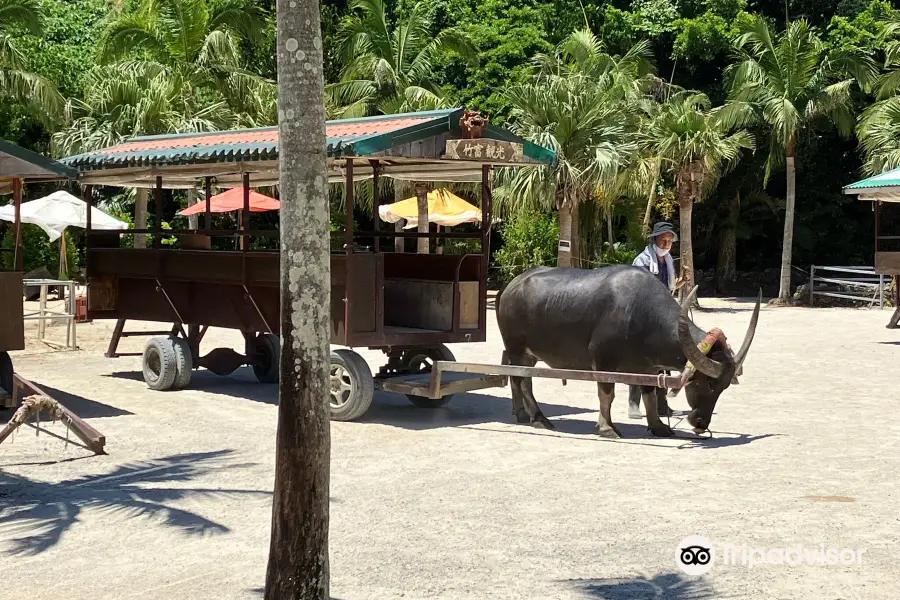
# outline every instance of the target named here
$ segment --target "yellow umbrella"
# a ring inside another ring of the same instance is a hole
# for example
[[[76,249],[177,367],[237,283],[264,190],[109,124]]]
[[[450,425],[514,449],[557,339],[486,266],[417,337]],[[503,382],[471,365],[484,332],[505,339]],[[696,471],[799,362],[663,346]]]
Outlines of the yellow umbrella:
[[[427,193],[429,222],[444,226],[453,226],[468,222],[481,222],[482,210],[443,188]],[[379,206],[379,215],[382,220],[394,223],[404,218],[407,222],[403,229],[417,228],[418,224],[418,202],[416,196],[388,205]]]

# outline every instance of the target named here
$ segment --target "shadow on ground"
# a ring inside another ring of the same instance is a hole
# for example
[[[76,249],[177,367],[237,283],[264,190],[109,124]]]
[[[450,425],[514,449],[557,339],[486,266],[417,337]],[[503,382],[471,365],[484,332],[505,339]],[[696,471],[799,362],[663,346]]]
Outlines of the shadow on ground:
[[[89,399],[82,396],[44,385],[38,382],[34,381],[34,383],[49,395],[81,418],[97,418],[123,416],[133,416],[132,412]]]
[[[219,534],[229,532],[228,528],[197,513],[170,506],[167,502],[200,497],[213,498],[233,495],[268,497],[271,491],[228,489],[155,487],[151,484],[166,484],[186,482],[216,470],[242,468],[250,465],[227,460],[234,451],[225,449],[211,452],[178,454],[148,461],[121,465],[108,474],[89,475],[56,483],[33,480],[0,471],[0,538],[8,548],[5,553],[16,556],[30,556],[39,554],[54,547],[65,533],[81,520],[81,513],[87,509],[109,515],[116,514],[130,518],[141,517],[162,520],[165,526],[174,527],[189,535]]]
[[[406,429],[419,430],[441,427],[456,427],[489,423],[515,423],[510,398],[478,393],[455,394],[448,404],[438,408],[423,408],[413,405],[404,395],[385,392],[376,392],[374,401],[370,409],[359,421],[389,425]],[[587,413],[593,411],[585,408],[542,402],[540,406],[545,416],[551,418],[561,416]]]
[[[717,432],[713,438],[701,437],[682,429],[676,429],[676,422],[672,421],[672,427],[675,431],[675,437],[657,437],[650,432],[645,422],[640,423],[613,422],[622,437],[617,439],[602,437],[595,433],[595,420],[564,419],[550,419],[557,429],[551,431],[526,424],[515,424],[513,428],[495,429],[481,427],[477,430],[520,435],[551,436],[590,442],[623,444],[649,446],[674,450],[699,449],[711,449],[745,445],[755,441],[780,435],[776,434],[751,435],[728,432]],[[592,412],[579,409],[572,409],[576,412]]]
[[[263,596],[265,592],[265,588],[263,587],[258,587],[250,590],[251,592],[260,596]],[[329,596],[329,600],[341,600],[340,598],[332,596]]]
[[[705,579],[690,578],[678,573],[667,573],[649,577],[614,578],[604,579],[581,579],[564,581],[589,598],[608,600],[649,600],[653,599],[674,600],[717,600],[724,597],[710,586]]]

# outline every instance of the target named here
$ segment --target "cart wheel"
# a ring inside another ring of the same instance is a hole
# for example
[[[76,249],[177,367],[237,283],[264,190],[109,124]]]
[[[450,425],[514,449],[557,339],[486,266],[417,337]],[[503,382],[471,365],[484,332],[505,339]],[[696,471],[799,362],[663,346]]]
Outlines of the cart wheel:
[[[149,339],[145,347],[142,359],[142,363],[144,380],[151,389],[160,391],[170,389],[174,384],[177,373],[177,362],[175,346],[171,338],[158,338]]]
[[[374,378],[368,365],[361,355],[353,351],[345,349],[339,349],[332,352],[330,358],[330,397],[331,419],[339,421],[350,421],[360,417],[368,410],[373,400],[374,390]]]
[[[427,373],[431,371],[435,361],[452,361],[456,360],[449,348],[442,344],[436,347],[405,350],[401,359],[401,364],[408,369],[410,373]],[[452,399],[453,394],[446,395],[438,399],[434,399],[407,394],[407,398],[416,406],[423,408],[436,408],[446,404]]]
[[[172,336],[170,337],[175,355],[176,373],[172,388],[179,389],[187,387],[190,383],[192,375],[193,365],[193,356],[190,347],[190,345],[186,339]]]
[[[259,333],[255,339],[255,348],[258,362],[253,365],[254,372],[259,382],[264,383],[279,383],[280,337],[271,333]]]
[[[11,396],[13,392],[13,365],[10,357],[7,352],[0,352],[0,387]],[[6,407],[0,402],[0,410],[4,410]]]

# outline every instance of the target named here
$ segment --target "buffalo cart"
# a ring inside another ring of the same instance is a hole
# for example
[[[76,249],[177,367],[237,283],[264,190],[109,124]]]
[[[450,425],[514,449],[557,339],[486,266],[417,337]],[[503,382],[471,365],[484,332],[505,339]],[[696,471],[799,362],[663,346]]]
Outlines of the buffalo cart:
[[[454,361],[447,343],[483,342],[486,338],[487,280],[491,220],[491,172],[493,168],[548,165],[557,160],[553,151],[537,146],[460,109],[454,109],[327,122],[328,183],[344,184],[346,219],[343,230],[331,235],[342,247],[331,255],[331,344],[345,346],[332,352],[332,419],[351,420],[362,416],[371,405],[374,389],[390,389],[391,381],[429,373],[435,361]],[[279,251],[251,250],[251,238],[279,236],[277,231],[252,228],[249,194],[250,186],[266,187],[278,184],[278,128],[262,128],[212,133],[138,137],[106,149],[67,158],[65,162],[78,170],[88,204],[95,186],[149,188],[153,193],[156,220],[152,229],[131,229],[130,234],[151,234],[151,248],[122,248],[118,237],[87,229],[88,318],[118,321],[106,356],[120,356],[116,348],[128,319],[172,324],[148,342],[141,357],[144,379],[151,388],[161,390],[188,386],[193,368],[203,367],[222,376],[248,364],[261,382],[276,382],[279,370],[280,280]],[[424,196],[433,182],[480,182],[481,226],[476,233],[384,231],[378,218],[380,177],[416,183],[416,195]],[[161,230],[165,190],[204,188],[207,206],[201,228]],[[411,402],[427,408],[446,404],[454,393],[504,384],[503,376],[458,373],[443,382],[440,395],[408,393]],[[396,252],[390,238],[479,239],[479,252],[460,255]],[[213,189],[242,187],[244,203],[237,229],[213,230],[209,201]],[[240,330],[244,338],[243,354],[229,348],[217,348],[204,355],[199,347],[209,327]],[[372,227],[359,232],[354,226],[353,210],[359,183],[371,181],[374,200]],[[386,358],[375,376],[355,347],[382,350]],[[211,237],[239,238],[238,250],[212,250]],[[177,236],[178,248],[163,247],[163,235]]]
[[[898,328],[900,321],[900,294],[898,294],[898,283],[900,283],[900,168],[847,185],[843,189],[844,193],[856,195],[858,200],[872,202],[874,215],[874,270],[877,275],[890,275],[893,285],[893,304],[895,309],[886,327],[890,329]]]
[[[16,404],[16,378],[9,352],[25,349],[23,301],[24,297],[23,274],[23,260],[21,208],[23,188],[27,183],[59,181],[76,178],[77,174],[74,170],[58,162],[4,140],[0,140],[0,195],[12,194],[15,218],[12,225],[15,241],[12,248],[0,248],[0,257],[7,258],[8,253],[13,253],[13,258],[0,262],[0,351],[0,386],[4,392],[0,401],[0,408],[14,408]]]

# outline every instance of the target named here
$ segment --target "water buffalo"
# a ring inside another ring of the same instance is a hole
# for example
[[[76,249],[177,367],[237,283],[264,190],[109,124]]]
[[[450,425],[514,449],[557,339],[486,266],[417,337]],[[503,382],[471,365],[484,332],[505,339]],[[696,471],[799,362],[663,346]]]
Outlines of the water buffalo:
[[[754,336],[760,308],[761,295],[757,302],[741,347],[735,355],[725,342],[716,341],[705,355],[698,347],[708,333],[691,322],[687,312],[697,292],[696,286],[682,306],[658,279],[645,270],[628,265],[618,265],[594,270],[542,267],[532,269],[516,277],[497,295],[496,314],[505,349],[504,363],[532,367],[539,360],[554,368],[656,374],[663,370],[683,370],[689,360],[695,369],[684,391],[691,411],[687,419],[697,434],[707,430],[719,395],[736,379]],[[555,429],[541,412],[533,395],[531,378],[511,377],[512,409],[518,422]],[[614,383],[598,383],[599,409],[597,433],[605,437],[621,437],[611,420],[610,410],[614,395]],[[673,432],[658,416],[655,387],[641,387],[649,429],[656,436],[673,436]]]

